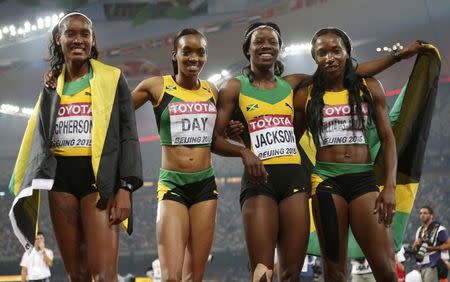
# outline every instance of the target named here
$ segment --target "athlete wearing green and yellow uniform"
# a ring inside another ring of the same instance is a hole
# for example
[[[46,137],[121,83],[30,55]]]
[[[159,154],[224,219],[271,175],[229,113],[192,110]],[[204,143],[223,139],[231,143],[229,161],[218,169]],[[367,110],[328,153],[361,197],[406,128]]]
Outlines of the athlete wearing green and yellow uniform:
[[[97,192],[94,185],[95,179],[91,163],[92,147],[92,105],[90,79],[94,76],[90,66],[88,73],[78,80],[71,82],[65,82],[60,99],[60,106],[58,110],[57,115],[51,150],[55,156],[58,163],[56,171],[55,183],[51,191],[71,193],[80,199],[89,194]]]
[[[162,146],[180,146],[203,147],[211,147],[212,133],[216,117],[216,99],[208,82],[200,79],[200,87],[196,90],[191,90],[185,89],[177,84],[171,75],[163,76],[163,92],[154,108],[156,120],[160,137],[160,142]],[[169,199],[183,203],[188,207],[198,202],[213,199],[217,199],[218,193],[213,170],[210,166],[209,168],[196,172],[179,172],[161,168],[158,186],[158,200],[165,200]]]
[[[157,76],[146,79],[139,84],[132,93],[135,109],[150,101],[153,105],[161,141],[162,156],[158,187],[158,203],[156,225],[159,258],[161,267],[162,281],[202,281],[214,236],[217,201],[217,191],[214,174],[211,165],[211,138],[216,116],[216,105],[217,90],[214,85],[199,79],[199,75],[207,59],[207,42],[205,36],[195,29],[188,28],[181,31],[175,38],[171,58],[175,76]]]
[[[34,242],[39,214],[40,190],[48,190],[49,211],[68,281],[117,281],[117,270],[119,247],[119,224],[131,216],[131,192],[142,186],[142,174],[141,159],[134,113],[128,85],[120,69],[106,65],[96,60],[98,56],[92,22],[86,15],[76,12],[64,15],[53,28],[49,48],[51,68],[45,78],[53,81],[44,87],[26,129],[11,183],[17,197],[13,209],[18,217],[12,221],[14,230],[21,242],[29,246]],[[128,221],[128,232],[132,231],[132,221]]]
[[[325,91],[323,97],[324,104],[322,122],[323,126],[322,133],[315,138],[314,137],[316,148],[339,145],[368,145],[365,129],[368,127],[368,120],[369,111],[367,103],[361,103],[361,110],[364,121],[364,127],[360,126],[353,130],[351,126],[352,117],[349,102],[349,91],[347,89],[337,92]],[[339,194],[349,203],[356,198],[368,192],[379,191],[378,187],[376,184],[374,170],[372,163],[362,164],[325,162],[323,161],[317,161],[315,166],[311,175],[311,194],[315,196],[317,189],[327,188],[329,192]],[[311,99],[311,95],[312,85],[308,87],[308,95],[306,107]],[[363,78],[363,85],[368,86]],[[363,92],[360,90],[360,96],[363,97]]]
[[[394,256],[392,240],[389,228],[395,207],[395,192],[397,157],[395,141],[389,120],[384,92],[379,82],[372,78],[363,79],[357,75],[351,59],[351,39],[342,31],[335,28],[327,28],[319,30],[313,37],[311,53],[317,65],[312,87],[303,87],[295,94],[298,98],[294,104],[299,111],[300,116],[305,117],[306,128],[311,135],[316,146],[316,165],[311,176],[312,194],[312,209],[324,267],[325,281],[347,281],[347,252],[350,226],[353,234],[368,261],[377,281],[397,281],[394,266]],[[376,180],[368,143],[367,128],[376,126],[377,133],[380,138],[384,162],[384,188],[380,193],[376,184]]]
[[[293,123],[294,116],[293,101],[293,91],[289,83],[279,76],[275,76],[276,85],[274,89],[267,90],[254,87],[250,82],[248,76],[242,75],[236,78],[240,81],[241,88],[239,96],[238,111],[239,119],[245,126],[243,137],[244,142],[263,163],[268,174],[268,184],[262,185],[249,180],[248,174],[244,172],[242,183],[240,201],[242,206],[247,198],[259,195],[265,195],[271,197],[278,203],[284,199],[296,193],[305,191],[306,175],[300,165],[300,160]]]
[[[273,23],[254,23],[246,30],[243,46],[243,52],[250,64],[243,69],[243,76],[231,79],[222,88],[219,95],[217,119],[213,141],[213,151],[229,156],[241,157],[245,168],[242,180],[240,200],[247,247],[253,279],[259,280],[261,275],[256,268],[262,265],[267,281],[271,281],[274,253],[276,245],[280,259],[280,281],[297,281],[305,255],[309,231],[309,217],[307,185],[308,180],[300,162],[300,156],[296,146],[295,136],[299,127],[294,125],[293,88],[301,81],[309,80],[307,75],[298,74],[281,78],[283,67],[277,58],[282,44],[279,27]],[[245,147],[227,142],[225,132],[231,118],[236,111],[245,129],[243,136]]]

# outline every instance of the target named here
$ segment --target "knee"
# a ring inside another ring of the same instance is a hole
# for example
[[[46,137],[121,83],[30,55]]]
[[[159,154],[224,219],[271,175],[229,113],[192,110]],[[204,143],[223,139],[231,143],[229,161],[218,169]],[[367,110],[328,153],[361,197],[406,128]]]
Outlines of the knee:
[[[78,269],[80,270],[71,271],[67,271],[67,276],[68,274],[69,281],[74,282],[79,282],[88,281],[90,276],[90,275],[87,270],[83,269]]]
[[[301,267],[302,266],[296,265],[292,265],[294,266],[290,266],[281,270],[280,277],[280,281],[298,281],[300,273]]]
[[[181,271],[179,271],[163,270],[162,268],[161,273],[161,281],[170,282],[178,282],[182,280],[182,275]],[[183,278],[183,281],[192,281],[190,280],[184,280]],[[192,274],[188,274],[188,276],[190,275]]]
[[[203,272],[199,273],[190,272],[188,273],[183,273],[182,281],[188,281],[199,282],[203,281]]]
[[[69,281],[74,282],[83,281],[87,281],[89,280],[90,274],[86,266],[77,264],[75,265],[64,265]]]
[[[396,282],[397,280],[397,275],[393,268],[391,268],[389,267],[378,273],[373,273],[376,275],[374,275],[377,281]]]
[[[389,257],[387,257],[382,263],[376,264],[372,267],[372,271],[377,281],[387,281],[385,282],[397,281],[397,274],[395,270],[395,264],[394,260]]]
[[[98,282],[117,281],[117,271],[115,267],[97,267],[99,268],[95,268],[91,269],[90,273],[93,280],[93,281]]]

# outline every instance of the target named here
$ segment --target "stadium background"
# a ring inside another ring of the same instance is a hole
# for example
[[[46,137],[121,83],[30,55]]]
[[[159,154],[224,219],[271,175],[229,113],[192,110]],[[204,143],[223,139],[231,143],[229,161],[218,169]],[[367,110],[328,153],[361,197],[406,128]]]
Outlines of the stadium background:
[[[361,62],[381,55],[394,46],[404,45],[415,39],[430,41],[439,48],[442,56],[442,69],[435,111],[427,147],[421,184],[404,242],[411,243],[418,224],[418,207],[426,203],[434,208],[438,219],[444,226],[449,227],[450,173],[450,30],[450,2],[446,0],[284,0],[232,0],[116,1],[84,0],[72,1],[2,0],[0,4],[0,27],[2,36],[0,42],[0,275],[20,273],[19,263],[23,250],[14,235],[7,216],[13,198],[9,193],[7,187],[20,143],[27,121],[27,112],[21,108],[32,108],[42,87],[42,78],[49,64],[45,61],[50,34],[45,17],[76,9],[85,13],[92,18],[102,61],[122,68],[132,89],[143,79],[150,76],[171,73],[170,52],[172,48],[172,39],[177,31],[185,27],[200,28],[208,37],[208,61],[200,77],[213,80],[219,85],[228,78],[238,74],[246,63],[241,48],[245,27],[253,21],[273,21],[281,27],[285,47],[283,61],[286,66],[285,74],[298,72],[312,73],[315,68],[307,44],[316,30],[326,26],[336,26],[346,31],[353,40],[355,57]],[[135,228],[132,237],[121,234],[119,271],[121,275],[127,274],[142,275],[156,256],[155,222],[156,210],[155,185],[160,167],[160,150],[152,108],[149,103],[136,112],[144,166],[145,186],[137,192],[134,198]],[[208,267],[205,279],[221,281],[244,281],[248,278],[246,250],[238,200],[242,165],[240,159],[227,159],[214,156],[214,164],[220,191],[216,233],[213,248],[214,260]],[[414,59],[396,65],[378,76],[387,91],[389,105],[393,103],[400,87],[405,83],[414,62]],[[64,281],[62,262],[54,238],[48,211],[47,196],[44,192],[39,226],[46,235],[46,245],[55,251],[55,263],[52,270],[55,281]],[[39,25],[38,17],[42,17],[44,28],[25,32],[25,21]],[[16,25],[14,36],[10,25]],[[20,26],[24,27],[22,34],[18,31]]]

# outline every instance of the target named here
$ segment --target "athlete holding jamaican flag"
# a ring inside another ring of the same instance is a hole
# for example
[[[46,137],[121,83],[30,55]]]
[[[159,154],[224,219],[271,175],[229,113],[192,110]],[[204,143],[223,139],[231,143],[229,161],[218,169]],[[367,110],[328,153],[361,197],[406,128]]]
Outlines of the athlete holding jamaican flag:
[[[52,74],[58,78],[55,91],[45,86],[27,126],[9,187],[11,192],[16,196],[9,215],[15,234],[27,250],[31,247],[36,235],[39,210],[40,190],[49,190],[49,208],[56,238],[69,281],[117,281],[117,272],[119,241],[119,229],[118,224],[131,217],[131,193],[142,185],[142,172],[140,151],[132,101],[126,80],[119,69],[102,63],[96,60],[98,53],[91,20],[83,14],[77,12],[66,14],[54,28],[49,49]],[[128,224],[128,233],[132,231],[132,225]]]
[[[357,257],[366,256],[377,281],[396,281],[394,266],[394,250],[390,228],[396,209],[400,212],[395,216],[393,229],[397,244],[401,243],[402,237],[417,188],[431,115],[440,67],[440,62],[436,53],[419,56],[405,92],[400,97],[391,114],[392,118],[398,117],[392,131],[390,121],[387,115],[384,91],[376,80],[370,78],[364,79],[356,75],[351,60],[351,43],[349,37],[341,30],[334,28],[326,28],[317,32],[312,41],[312,54],[318,66],[311,86],[299,89],[294,103],[299,115],[304,118],[311,140],[307,140],[308,135],[302,139],[302,145],[310,159],[316,159],[311,179],[312,193],[312,206],[316,231],[311,235],[308,252],[318,255],[318,237],[324,262],[325,281],[346,281],[346,266],[349,226],[351,227],[356,240],[363,250],[363,254],[354,247],[356,243],[351,239],[349,246],[350,256]],[[413,141],[411,136],[413,131],[421,136]],[[317,150],[314,157],[311,147],[315,146]],[[397,147],[399,154],[399,165],[397,170]],[[377,154],[381,146],[382,154]],[[395,199],[397,195],[398,200],[397,207]],[[382,186],[380,193],[378,186]]]

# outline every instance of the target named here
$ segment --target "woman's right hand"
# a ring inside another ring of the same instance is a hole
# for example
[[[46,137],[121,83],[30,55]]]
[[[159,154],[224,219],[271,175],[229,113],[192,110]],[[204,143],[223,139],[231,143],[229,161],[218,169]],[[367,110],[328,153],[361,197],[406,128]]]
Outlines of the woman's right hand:
[[[50,70],[46,72],[44,76],[44,85],[49,88],[54,89],[56,89],[57,85],[57,77],[56,79],[53,75],[53,72]]]
[[[252,181],[263,184],[267,184],[267,178],[268,174],[262,162],[251,150],[247,148],[243,148],[241,151],[241,157],[246,170],[250,177]]]

